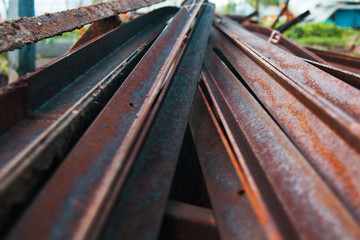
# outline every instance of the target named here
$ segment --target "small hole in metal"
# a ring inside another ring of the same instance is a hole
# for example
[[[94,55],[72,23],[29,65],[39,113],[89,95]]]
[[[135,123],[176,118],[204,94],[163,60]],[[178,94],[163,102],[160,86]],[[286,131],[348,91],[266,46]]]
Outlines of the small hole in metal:
[[[244,189],[240,189],[238,192],[238,193],[240,196],[245,194],[245,190]]]
[[[129,106],[134,107],[135,105],[133,103],[129,103]]]

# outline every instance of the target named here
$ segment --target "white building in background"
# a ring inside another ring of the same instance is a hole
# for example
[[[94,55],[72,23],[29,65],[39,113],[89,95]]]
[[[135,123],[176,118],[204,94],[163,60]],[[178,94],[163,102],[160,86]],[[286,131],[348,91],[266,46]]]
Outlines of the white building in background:
[[[327,20],[330,18],[334,18],[335,23],[341,26],[353,26],[360,27],[360,0],[290,0],[288,9],[293,15],[297,16],[309,9],[310,15],[304,21],[309,21],[322,22]]]

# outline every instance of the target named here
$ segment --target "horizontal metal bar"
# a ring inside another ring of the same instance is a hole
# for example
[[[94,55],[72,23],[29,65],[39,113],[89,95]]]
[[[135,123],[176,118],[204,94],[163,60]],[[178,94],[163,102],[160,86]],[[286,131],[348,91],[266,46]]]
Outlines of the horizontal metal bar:
[[[85,25],[99,20],[144,7],[164,1],[165,0],[123,0],[121,1],[113,1],[74,9],[55,13],[47,13],[43,15],[35,17],[27,17],[4,21],[0,23],[0,53],[17,49],[19,49],[28,44],[34,43],[43,39],[60,35],[65,32],[68,32],[80,28]]]

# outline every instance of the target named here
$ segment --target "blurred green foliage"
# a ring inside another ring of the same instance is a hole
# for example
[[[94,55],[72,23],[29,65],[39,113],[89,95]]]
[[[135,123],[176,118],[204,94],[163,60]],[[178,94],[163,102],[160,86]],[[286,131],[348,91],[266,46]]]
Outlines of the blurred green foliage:
[[[283,34],[298,43],[302,45],[314,45],[337,46],[347,46],[354,37],[358,32],[358,31],[352,28],[346,28],[340,27],[332,23],[320,23],[307,23],[309,24],[299,23],[294,26]]]
[[[81,29],[79,30],[75,30],[72,32],[67,32],[63,33],[61,36],[57,36],[52,38],[45,39],[38,42],[40,43],[51,43],[56,41],[60,39],[69,39],[78,40],[84,31],[85,30]],[[87,29],[87,25],[86,27],[83,29]]]
[[[4,54],[0,54],[0,74],[3,74],[8,75],[8,63],[7,58],[8,60],[8,54],[6,53],[2,53]]]

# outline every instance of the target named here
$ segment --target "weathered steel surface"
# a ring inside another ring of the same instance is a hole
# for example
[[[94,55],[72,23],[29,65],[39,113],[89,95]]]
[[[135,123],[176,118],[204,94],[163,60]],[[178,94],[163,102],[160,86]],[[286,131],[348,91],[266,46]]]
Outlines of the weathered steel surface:
[[[357,120],[351,118],[344,112],[328,104],[320,106],[319,101],[324,102],[317,92],[321,86],[313,86],[306,92],[297,88],[303,84],[297,78],[285,79],[283,73],[278,71],[269,65],[258,65],[264,63],[264,58],[254,53],[243,45],[242,52],[236,52],[238,47],[231,43],[223,36],[215,31],[213,36],[217,36],[216,45],[227,57],[241,77],[261,101],[283,129],[311,163],[327,181],[327,183],[341,198],[354,215],[359,219],[359,199],[360,190],[356,184],[359,180],[359,153]],[[317,78],[316,71],[320,71],[311,66],[299,68],[298,64],[291,71],[311,69],[311,75],[308,75],[308,80],[313,79],[318,83],[327,78],[334,84],[325,83],[331,92],[326,96],[333,97],[338,93],[345,93],[337,102],[343,104],[359,104],[358,97],[354,96],[350,98],[348,90],[339,90],[343,87],[349,89],[351,86],[337,79],[331,79],[327,76]],[[289,58],[277,63],[288,67],[293,64]],[[360,94],[356,88],[350,90],[355,94]],[[294,87],[289,84],[296,80]],[[348,108],[357,111],[358,107]],[[297,73],[297,77],[302,76]],[[225,40],[229,43],[224,44]]]
[[[17,227],[13,230],[10,239],[22,238],[29,235],[39,237],[86,239],[95,238],[100,234],[105,223],[110,214],[119,193],[131,169],[136,156],[136,150],[145,138],[148,127],[149,121],[155,116],[159,94],[165,96],[166,90],[170,84],[170,80],[182,55],[186,45],[184,41],[188,38],[190,28],[201,7],[202,1],[198,1],[194,3],[188,1],[179,11],[157,39],[101,113],[85,134],[75,146],[62,165],[24,216]],[[130,233],[142,233],[136,229],[129,229]]]
[[[279,32],[276,31],[267,27],[256,24],[246,23],[242,25],[248,30],[254,33],[265,40],[269,40],[272,34],[275,34],[270,42],[271,43],[295,55],[308,60],[318,62],[322,64],[329,64],[335,67],[358,74],[360,74],[359,65],[360,67],[360,58],[344,54],[326,51],[316,49],[312,48],[306,48],[294,42]]]
[[[355,219],[307,161],[301,153],[245,87],[220,61],[214,53],[208,52],[205,58],[204,80],[210,95],[239,161],[245,172],[249,173],[249,178],[253,180],[260,192],[260,197],[264,200],[274,222],[285,239],[298,237],[307,239],[336,238],[346,237],[354,239],[360,236],[360,230]],[[258,218],[262,215],[258,210]],[[315,229],[313,224],[317,224]]]
[[[201,165],[207,187],[210,197],[213,211],[217,221],[221,239],[266,239],[264,231],[260,226],[257,220],[250,204],[243,186],[240,181],[239,176],[236,174],[237,170],[236,158],[230,145],[227,140],[225,135],[222,130],[220,125],[215,116],[200,87],[195,96],[194,102],[189,121],[190,126]]]
[[[118,26],[117,17],[96,22],[72,50],[52,63],[0,90],[0,236],[10,239],[181,239],[185,238],[231,239],[360,239],[360,75],[334,67],[334,60],[325,55],[325,60],[274,31],[249,23],[244,24],[254,35],[227,17],[217,16],[211,27],[214,16],[214,6],[202,0],[188,0],[179,8],[163,8],[142,16],[131,22]],[[353,65],[359,59],[348,57]]]
[[[4,21],[0,23],[0,53],[16,49],[20,49],[25,45],[37,42],[43,39],[60,35],[65,32],[71,31],[80,28],[85,25],[93,22],[129,11],[134,10],[160,2],[164,0],[123,0],[121,1],[114,1],[93,5],[51,14],[49,13],[35,17],[27,17],[11,20]]]
[[[279,32],[275,32],[276,34],[274,40],[276,41],[269,41],[273,44],[284,49],[285,50],[297,56],[315,61],[322,63],[326,63],[327,62],[306,48],[302,46],[291,40]],[[246,29],[254,33],[258,36],[259,36],[265,40],[268,40],[272,34],[275,30],[258,24],[247,23],[243,25]]]
[[[360,89],[360,74],[358,74],[354,73],[353,68],[351,72],[346,70],[341,69],[336,67],[325,64],[324,64],[306,59],[303,59],[304,61],[309,63],[330,74],[337,78],[342,80],[350,85],[355,87],[358,89]]]
[[[163,92],[167,92],[165,96],[161,93],[157,102],[161,102],[155,118],[149,129],[145,126],[142,130],[148,132],[145,140],[141,149],[136,152],[138,156],[133,170],[127,179],[127,183],[117,201],[111,217],[103,234],[100,239],[157,239],[161,222],[169,193],[171,184],[180,152],[195,92],[199,77],[212,22],[214,18],[214,8],[207,5],[204,9],[199,21],[196,25],[193,33],[169,88],[165,84]],[[152,110],[154,116],[157,107],[155,105]],[[126,160],[129,161],[130,157]]]
[[[226,54],[240,75],[254,92],[281,126],[303,152],[308,159],[327,180],[329,185],[337,192],[357,216],[359,201],[359,191],[356,184],[359,174],[358,160],[359,158],[358,145],[354,144],[359,140],[344,139],[343,135],[355,133],[351,129],[352,122],[348,123],[341,122],[341,118],[347,114],[343,112],[338,120],[343,127],[340,129],[335,127],[335,123],[329,118],[324,118],[324,114],[332,114],[332,109],[324,108],[320,111],[308,100],[300,97],[296,91],[288,88],[284,82],[273,78],[273,73],[269,73],[251,60],[246,54],[239,52],[241,54],[233,55],[237,47],[232,44],[225,44],[222,42],[227,40],[223,38],[217,45]],[[347,130],[346,126],[350,126]]]
[[[119,28],[86,46],[39,71],[31,76],[20,81],[25,84],[24,92],[19,91],[27,100],[28,105],[30,101],[42,99],[39,104],[27,112],[25,117],[18,119],[18,123],[3,132],[0,139],[0,226],[2,230],[15,216],[17,211],[27,204],[66,155],[71,148],[120,86],[126,77],[136,65],[145,52],[158,35],[168,20],[178,10],[174,8],[164,8],[139,18]],[[42,80],[46,80],[49,85],[46,98],[42,98],[43,89]],[[0,105],[8,108],[6,101],[2,101]],[[102,50],[101,54],[95,51],[100,45]],[[2,113],[6,120],[6,109]],[[50,95],[51,90],[58,93]],[[93,60],[97,62],[88,61],[88,57]]]
[[[332,65],[339,68],[356,73],[356,74],[360,74],[360,58],[358,57],[353,56],[345,54],[328,51],[318,50],[319,49],[310,48],[308,47],[307,49],[314,53]]]

